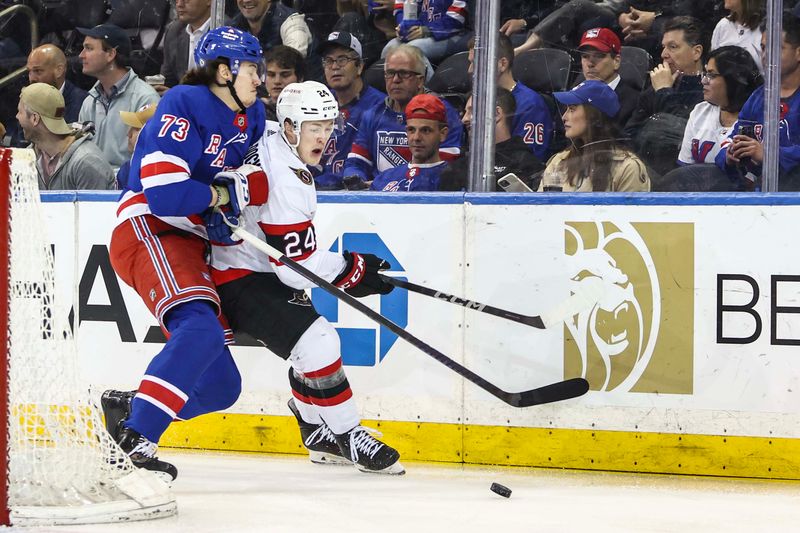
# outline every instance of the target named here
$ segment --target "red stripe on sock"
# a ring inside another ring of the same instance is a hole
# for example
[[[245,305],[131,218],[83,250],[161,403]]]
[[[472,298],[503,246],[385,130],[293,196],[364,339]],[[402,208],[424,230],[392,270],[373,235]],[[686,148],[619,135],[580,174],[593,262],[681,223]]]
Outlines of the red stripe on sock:
[[[335,396],[328,398],[323,399],[319,398],[313,398],[314,405],[322,407],[331,407],[339,405],[352,398],[352,392],[350,388],[348,388],[343,391]]]
[[[168,389],[157,383],[144,379],[139,386],[139,393],[144,394],[151,397],[165,405],[175,413],[177,413],[183,408],[185,401]]]
[[[304,372],[303,375],[307,378],[316,379],[328,376],[333,374],[337,371],[342,367],[342,361],[339,357],[335,362],[321,369],[315,371],[309,372]]]

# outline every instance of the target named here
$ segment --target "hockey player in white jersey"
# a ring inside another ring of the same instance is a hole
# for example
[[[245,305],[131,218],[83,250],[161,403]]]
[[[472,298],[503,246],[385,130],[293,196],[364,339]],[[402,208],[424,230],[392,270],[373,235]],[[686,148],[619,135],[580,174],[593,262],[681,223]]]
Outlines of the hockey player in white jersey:
[[[212,274],[222,300],[222,309],[234,331],[243,331],[261,341],[273,352],[290,361],[289,379],[293,396],[288,404],[299,423],[302,438],[313,462],[353,462],[361,471],[394,474],[404,473],[397,451],[373,437],[375,431],[361,426],[358,412],[342,363],[338,334],[331,324],[318,314],[303,291],[314,285],[284,265],[274,261],[251,245],[232,239],[230,230],[218,212],[205,216],[212,245],[211,263]],[[245,163],[262,167],[268,178],[268,201],[262,206],[251,206],[242,211],[240,223],[246,230],[265,239],[271,245],[323,278],[356,297],[389,293],[393,287],[380,279],[377,272],[390,268],[389,263],[374,255],[345,251],[342,255],[318,248],[313,222],[317,204],[314,181],[306,165],[318,163],[339,115],[337,101],[325,86],[316,81],[289,84],[278,98],[276,111],[279,123],[268,123],[266,132],[245,158]]]

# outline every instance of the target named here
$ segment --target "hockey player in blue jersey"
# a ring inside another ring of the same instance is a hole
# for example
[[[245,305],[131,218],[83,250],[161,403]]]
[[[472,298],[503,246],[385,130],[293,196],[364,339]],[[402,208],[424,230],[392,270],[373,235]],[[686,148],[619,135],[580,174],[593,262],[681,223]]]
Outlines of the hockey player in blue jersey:
[[[319,189],[343,189],[342,181],[344,165],[356,135],[361,118],[366,111],[382,104],[387,95],[363,82],[361,77],[364,66],[361,43],[348,32],[334,32],[329,35],[328,39],[320,48],[327,86],[332,90],[337,100],[342,120],[341,127],[335,131],[326,145],[320,165],[310,166],[315,175],[315,181]]]
[[[261,136],[265,126],[264,106],[257,100],[256,89],[261,83],[261,48],[254,36],[224,26],[209,31],[196,46],[195,59],[198,67],[185,75],[184,83],[168,91],[141,132],[133,156],[128,183],[118,203],[117,224],[111,237],[110,256],[114,271],[138,293],[169,338],[160,353],[151,360],[136,392],[105,391],[101,400],[108,430],[136,466],[160,472],[173,479],[177,476],[177,468],[155,457],[159,438],[174,419],[187,419],[231,406],[240,395],[241,378],[225,342],[230,338],[220,320],[220,300],[206,263],[207,232],[200,214],[210,208],[226,206],[229,216],[236,217],[247,204],[266,201],[266,179],[261,169],[240,167],[247,149]]]
[[[406,45],[399,45],[387,54],[384,69],[388,96],[384,103],[366,112],[359,123],[358,131],[345,165],[344,175],[349,186],[353,181],[369,182],[379,173],[393,167],[403,165],[411,160],[405,128],[404,110],[409,101],[415,96],[424,92],[424,84],[425,71],[423,58],[419,49]],[[447,137],[440,147],[441,158],[446,161],[453,160],[459,156],[463,128],[457,111],[445,101],[448,130]],[[346,179],[357,176],[357,180]]]
[[[406,107],[406,128],[409,149],[412,155],[410,163],[389,169],[379,174],[371,184],[371,189],[378,191],[438,191],[441,172],[448,164],[439,157],[439,146],[447,136],[446,112],[443,102],[437,97],[430,94],[422,94],[414,97]]]

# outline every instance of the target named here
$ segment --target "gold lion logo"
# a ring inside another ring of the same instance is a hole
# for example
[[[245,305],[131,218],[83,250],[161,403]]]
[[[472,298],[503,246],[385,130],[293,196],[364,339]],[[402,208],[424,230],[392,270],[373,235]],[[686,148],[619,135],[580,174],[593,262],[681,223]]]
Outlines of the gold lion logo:
[[[654,223],[568,222],[566,226],[565,244],[573,292],[585,284],[601,282],[604,295],[592,308],[582,311],[566,322],[565,341],[565,363],[570,372],[587,378],[593,390],[633,392],[691,392],[692,376],[691,370],[693,355],[693,260],[678,260],[684,250],[669,245],[670,239],[690,240],[690,254],[693,259],[693,229],[690,224],[658,224]],[[669,322],[664,316],[669,311]],[[668,332],[662,329],[668,323]]]

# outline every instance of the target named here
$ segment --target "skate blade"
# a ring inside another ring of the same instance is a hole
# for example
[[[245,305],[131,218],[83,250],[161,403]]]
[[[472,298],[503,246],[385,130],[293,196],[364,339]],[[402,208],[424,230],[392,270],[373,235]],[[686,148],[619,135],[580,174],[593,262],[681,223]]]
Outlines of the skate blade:
[[[352,462],[340,456],[335,455],[323,452],[313,451],[309,450],[309,458],[312,463],[326,465],[347,465],[352,466]]]
[[[398,461],[393,464],[381,470],[373,470],[367,469],[357,464],[356,465],[359,471],[366,473],[374,474],[395,475],[402,475],[406,473],[405,469],[401,463]]]

